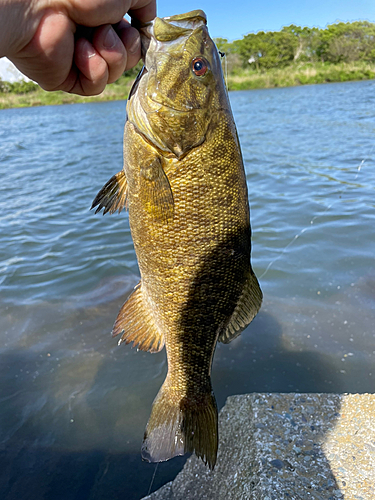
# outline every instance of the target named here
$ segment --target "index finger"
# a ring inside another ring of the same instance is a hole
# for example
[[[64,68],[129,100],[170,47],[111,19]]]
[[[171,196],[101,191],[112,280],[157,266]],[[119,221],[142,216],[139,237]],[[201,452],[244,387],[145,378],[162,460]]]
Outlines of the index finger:
[[[156,16],[156,0],[61,0],[61,11],[67,13],[68,17],[72,19],[76,24],[91,27],[97,27],[104,24],[115,24],[119,22],[127,12],[131,12],[135,19],[139,19],[142,22],[149,22]]]
[[[142,23],[146,23],[153,20],[156,16],[156,0],[136,0],[132,3],[128,13],[131,18],[136,20]]]

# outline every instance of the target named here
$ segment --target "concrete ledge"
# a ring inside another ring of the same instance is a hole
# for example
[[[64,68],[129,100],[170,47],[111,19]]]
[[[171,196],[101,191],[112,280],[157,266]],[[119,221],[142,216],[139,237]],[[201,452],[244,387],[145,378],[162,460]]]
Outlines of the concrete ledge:
[[[184,468],[174,480],[144,499],[155,500],[243,500],[325,499],[375,500],[375,394],[251,394],[229,397],[219,416],[219,447],[218,462],[213,473],[193,455],[186,463]]]

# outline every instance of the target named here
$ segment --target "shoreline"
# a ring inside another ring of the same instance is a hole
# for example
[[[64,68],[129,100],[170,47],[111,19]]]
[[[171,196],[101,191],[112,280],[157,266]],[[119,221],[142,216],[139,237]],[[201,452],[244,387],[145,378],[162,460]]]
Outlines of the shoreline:
[[[262,73],[247,69],[238,69],[228,74],[227,83],[228,91],[262,89],[288,87],[313,84],[332,83],[367,80],[375,79],[375,64],[358,63],[324,64],[325,63],[307,64],[295,67],[290,66],[280,69],[274,69]],[[62,92],[47,92],[38,87],[33,91],[21,94],[0,92],[0,110],[13,108],[93,102],[104,102],[116,100],[126,100],[135,77],[123,76],[116,82],[107,86],[100,95],[87,97],[79,96]]]
[[[307,64],[296,67],[288,67],[270,70],[262,74],[248,71],[236,72],[228,76],[229,90],[249,90],[267,88],[291,87],[305,85],[331,83],[338,83],[352,81],[370,80],[375,79],[375,65],[354,63],[343,63],[334,65],[321,64]]]

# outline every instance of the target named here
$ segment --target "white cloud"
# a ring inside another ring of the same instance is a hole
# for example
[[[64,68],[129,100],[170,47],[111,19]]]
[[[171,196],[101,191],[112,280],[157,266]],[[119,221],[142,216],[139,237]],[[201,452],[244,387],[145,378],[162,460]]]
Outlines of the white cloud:
[[[24,75],[16,68],[12,62],[4,57],[0,59],[0,79],[4,81],[12,82],[24,80],[25,81],[29,81],[31,80]]]

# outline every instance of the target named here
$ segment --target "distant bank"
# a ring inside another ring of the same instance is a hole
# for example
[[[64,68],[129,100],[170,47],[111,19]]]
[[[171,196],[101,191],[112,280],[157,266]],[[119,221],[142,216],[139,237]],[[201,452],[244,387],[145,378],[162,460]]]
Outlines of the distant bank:
[[[321,63],[309,63],[302,65],[290,66],[278,69],[274,68],[264,72],[260,72],[248,70],[239,70],[234,72],[228,76],[228,82],[229,90],[243,90],[267,88],[295,86],[309,84],[314,84],[340,82],[360,80],[375,79],[375,65],[371,63],[359,62],[333,64]]]
[[[308,63],[278,68],[273,68],[266,71],[259,71],[252,69],[236,69],[228,73],[227,82],[229,90],[244,90],[268,88],[283,87],[302,85],[375,79],[375,64],[359,61],[354,62],[334,64],[324,63]],[[84,97],[58,92],[47,92],[31,82],[19,82],[11,83],[0,81],[0,109],[48,105],[68,104],[82,102],[98,102],[127,99],[135,75],[122,77],[116,82],[107,86],[104,92],[98,96]]]

